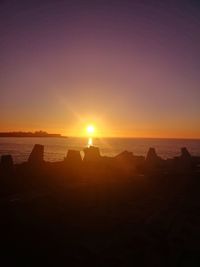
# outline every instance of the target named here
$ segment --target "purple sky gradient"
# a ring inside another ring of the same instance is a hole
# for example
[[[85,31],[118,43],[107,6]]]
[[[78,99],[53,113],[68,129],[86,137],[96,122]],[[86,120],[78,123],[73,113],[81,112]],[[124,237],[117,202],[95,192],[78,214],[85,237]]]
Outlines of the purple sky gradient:
[[[70,1],[24,1],[1,1],[0,8],[0,118],[0,130],[37,130],[41,129],[76,136],[82,135],[83,124],[94,123],[98,129],[99,136],[108,136],[192,137],[200,138],[200,41],[200,4],[196,1],[139,1]]]

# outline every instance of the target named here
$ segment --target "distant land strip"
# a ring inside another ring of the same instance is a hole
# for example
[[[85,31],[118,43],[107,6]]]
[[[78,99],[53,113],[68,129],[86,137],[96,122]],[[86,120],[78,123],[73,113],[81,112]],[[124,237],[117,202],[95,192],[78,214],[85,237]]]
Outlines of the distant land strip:
[[[0,132],[0,137],[51,137],[64,138],[68,138],[65,136],[60,135],[62,134],[50,134],[44,131],[37,131],[35,132]]]

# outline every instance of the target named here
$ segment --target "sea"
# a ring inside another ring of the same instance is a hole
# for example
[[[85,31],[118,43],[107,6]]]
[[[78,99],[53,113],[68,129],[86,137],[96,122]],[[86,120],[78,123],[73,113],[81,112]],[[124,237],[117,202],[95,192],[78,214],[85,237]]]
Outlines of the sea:
[[[114,156],[120,153],[125,150],[130,151],[134,153],[134,155],[140,155],[145,156],[147,152],[150,147],[154,147],[156,150],[158,155],[165,159],[174,157],[180,155],[180,149],[185,146],[193,156],[200,156],[200,139],[196,140],[182,139],[176,139],[132,138],[94,138],[90,139],[84,138],[52,138],[48,137],[28,138],[17,137],[19,138],[10,137],[8,138],[0,138],[0,156],[9,154],[12,155],[15,163],[19,163],[27,161],[34,144],[40,144],[44,145],[44,160],[54,162],[63,160],[66,155],[69,149],[73,149],[81,151],[82,157],[84,154],[83,150],[90,144],[99,147],[101,155],[110,156]]]

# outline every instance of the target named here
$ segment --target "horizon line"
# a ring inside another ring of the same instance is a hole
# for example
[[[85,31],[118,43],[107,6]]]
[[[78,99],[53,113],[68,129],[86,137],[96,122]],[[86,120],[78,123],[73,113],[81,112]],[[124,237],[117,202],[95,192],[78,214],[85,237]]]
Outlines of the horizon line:
[[[18,132],[27,133],[45,132],[50,135],[53,134],[57,134],[61,136],[61,137],[76,138],[94,138],[98,139],[105,138],[109,138],[118,139],[116,138],[123,139],[163,139],[180,140],[200,140],[200,137],[165,137],[147,136],[81,136],[67,135],[63,133],[57,133],[53,132],[53,133],[47,131],[39,130],[30,131],[32,130],[25,131],[23,130],[14,130],[10,131],[0,131],[2,133],[20,133]]]
[[[118,139],[116,138],[123,139],[165,139],[182,140],[200,140],[200,137],[145,137],[131,136],[125,137],[127,136],[100,136],[102,137],[96,136],[90,136],[92,137],[86,136],[67,136],[65,137],[72,138],[87,138],[85,139],[90,138],[98,139],[105,138],[113,138]]]

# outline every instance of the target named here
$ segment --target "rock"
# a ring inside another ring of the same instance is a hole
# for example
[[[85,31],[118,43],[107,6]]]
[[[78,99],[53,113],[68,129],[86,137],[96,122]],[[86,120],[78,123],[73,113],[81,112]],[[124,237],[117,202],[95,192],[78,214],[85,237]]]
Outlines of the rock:
[[[12,170],[14,166],[13,161],[13,159],[11,155],[2,155],[1,158],[1,166],[3,170]]]
[[[192,167],[193,164],[192,163],[193,159],[192,161],[192,157],[188,151],[187,148],[183,147],[182,149],[181,147],[181,154],[178,160],[179,166],[178,165],[179,169],[182,169],[182,171],[189,171]]]
[[[134,156],[132,152],[124,151],[122,153],[118,154],[115,158],[118,160],[122,160],[127,162],[128,161],[133,161],[134,160]]]
[[[80,164],[82,163],[82,159],[80,153],[80,151],[72,150],[68,150],[67,155],[64,160],[66,162],[70,164],[70,165],[77,166],[75,165]]]
[[[191,159],[191,156],[186,147],[182,147],[184,148],[181,148],[181,158],[186,159]]]
[[[119,154],[115,157],[116,167],[121,169],[122,171],[129,172],[135,169],[135,163],[134,156],[132,152],[124,151],[123,152]]]
[[[155,150],[155,148],[149,148],[146,158],[146,162],[156,162],[158,159],[159,158]]]
[[[84,149],[84,162],[95,162],[100,160],[101,159],[100,152],[98,147],[91,146]]]
[[[153,147],[149,148],[145,161],[145,165],[148,170],[153,170],[157,168],[160,168],[162,163],[162,159],[157,155],[155,148],[151,148]]]
[[[44,161],[43,156],[44,158],[44,146],[39,144],[35,144],[33,149],[29,157],[28,162],[32,164],[39,164],[43,162]]]

